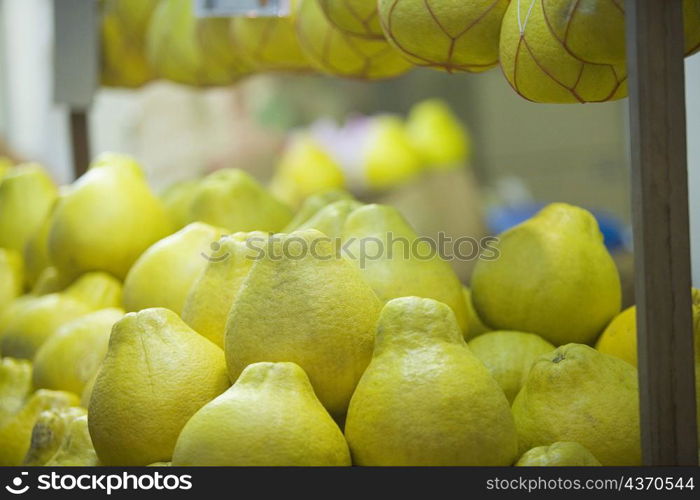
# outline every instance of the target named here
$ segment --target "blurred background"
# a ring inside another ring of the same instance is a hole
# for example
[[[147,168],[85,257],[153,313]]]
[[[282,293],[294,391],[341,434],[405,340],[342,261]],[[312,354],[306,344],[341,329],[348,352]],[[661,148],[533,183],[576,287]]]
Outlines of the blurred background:
[[[416,103],[436,96],[446,102],[468,132],[470,152],[464,165],[385,189],[358,193],[363,199],[396,203],[421,232],[430,234],[442,230],[455,234],[477,236],[502,230],[541,204],[559,200],[592,209],[607,228],[608,245],[615,251],[622,273],[630,273],[630,212],[627,99],[601,104],[571,105],[533,104],[514,93],[498,68],[482,74],[450,74],[418,68],[403,76],[383,82],[348,81],[326,76],[275,74],[251,75],[231,87],[202,90],[165,82],[154,82],[138,90],[98,89],[88,113],[92,155],[107,150],[132,154],[143,163],[153,186],[158,189],[225,167],[243,168],[265,183],[270,180],[289,141],[290,132],[333,120],[339,126],[358,116],[391,113],[405,117]],[[0,135],[5,155],[43,163],[60,183],[73,180],[67,106],[53,101],[53,2],[49,0],[0,0]],[[700,285],[700,56],[686,58],[686,79],[694,286]],[[457,270],[466,280],[469,265]]]

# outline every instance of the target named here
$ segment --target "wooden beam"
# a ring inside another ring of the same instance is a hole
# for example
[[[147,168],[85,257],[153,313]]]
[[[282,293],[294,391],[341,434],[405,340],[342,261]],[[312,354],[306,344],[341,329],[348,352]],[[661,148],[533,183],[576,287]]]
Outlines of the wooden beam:
[[[695,405],[693,340],[690,289],[691,285],[684,85],[682,0],[626,0],[627,44],[632,165],[632,191],[635,261],[641,428],[644,464],[649,465],[697,465],[698,450]]]

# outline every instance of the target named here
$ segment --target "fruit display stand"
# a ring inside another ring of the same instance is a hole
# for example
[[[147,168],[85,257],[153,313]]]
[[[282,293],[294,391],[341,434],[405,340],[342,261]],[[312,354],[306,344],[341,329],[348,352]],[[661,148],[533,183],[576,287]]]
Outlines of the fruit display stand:
[[[631,177],[634,237],[641,427],[644,465],[697,465],[698,447],[694,378],[693,335],[691,312],[690,252],[684,85],[683,22],[681,0],[626,0],[626,31],[632,164]],[[79,72],[63,66],[57,73],[57,88],[82,93],[82,97],[66,97],[58,90],[57,99],[72,104],[71,125],[76,176],[83,172],[88,162],[88,141],[85,109],[90,100],[97,72]],[[75,26],[74,17],[66,14],[69,2],[65,1],[57,18],[57,37],[67,34],[66,25]],[[74,44],[57,44],[65,54],[56,57],[77,60]],[[82,62],[97,60],[96,45],[82,53]],[[76,10],[85,9],[92,1],[70,0]],[[74,84],[78,73],[88,75],[82,86]]]

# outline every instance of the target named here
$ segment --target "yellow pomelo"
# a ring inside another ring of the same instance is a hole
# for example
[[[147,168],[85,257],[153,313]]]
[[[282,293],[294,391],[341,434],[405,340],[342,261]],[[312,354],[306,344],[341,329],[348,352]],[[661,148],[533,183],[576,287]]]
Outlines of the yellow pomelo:
[[[301,0],[295,19],[298,38],[305,53],[315,68],[322,72],[343,77],[366,79],[378,79],[394,77],[403,74],[411,68],[412,64],[407,60],[384,39],[371,39],[359,37],[340,30],[328,20],[317,0]]]
[[[226,323],[230,310],[247,275],[254,262],[253,257],[258,255],[251,243],[259,246],[269,238],[268,234],[256,231],[248,233],[236,233],[222,238],[212,247],[213,251],[208,256],[208,262],[198,277],[193,283],[185,300],[181,318],[193,329],[223,349]]]
[[[231,20],[230,31],[233,41],[233,46],[247,65],[258,71],[310,71],[312,67],[299,42],[292,17],[236,17]]]
[[[367,184],[374,189],[387,189],[406,182],[414,178],[422,169],[424,165],[418,152],[407,133],[404,123],[400,118],[393,116],[381,116],[374,119],[369,130],[362,161]]]
[[[101,0],[101,55],[102,69],[101,76],[102,84],[107,86],[130,87],[140,87],[155,77],[145,55],[146,36],[151,18],[159,0]]]
[[[451,71],[484,71],[496,66],[498,62],[498,44],[501,22],[509,0],[443,0],[439,2],[420,0],[379,0],[378,4],[381,21],[387,39],[412,62],[417,65],[431,67]]]
[[[341,238],[345,222],[349,215],[356,209],[363,205],[359,202],[352,199],[336,201],[328,205],[319,211],[306,221],[298,226],[295,230],[310,229],[315,229],[332,238]]]
[[[514,400],[528,376],[531,367],[535,360],[541,356],[554,350],[555,346],[535,334],[511,331],[496,331],[485,333],[467,343],[475,356],[481,360],[503,390],[510,404]]]
[[[180,434],[174,451],[172,465],[177,466],[350,466],[351,462],[348,446],[341,431],[317,398],[306,374],[297,364],[286,362],[274,363],[262,362],[248,365],[233,386],[198,411],[187,423]]]
[[[38,230],[51,209],[58,195],[57,188],[44,169],[39,164],[24,164],[11,169],[9,173],[0,179],[0,247],[9,248],[21,253],[34,232]]]
[[[517,455],[517,436],[509,404],[498,384],[467,346],[452,311],[448,306],[434,300],[415,297],[403,297],[387,302],[378,321],[373,356],[352,397],[346,420],[345,433],[356,465],[381,466],[511,466]]]
[[[160,200],[153,194],[137,166],[117,157],[109,157],[92,167],[62,194],[51,216],[51,226],[48,239],[49,254],[51,261],[61,273],[73,277],[88,271],[106,271],[121,279],[125,277],[130,267],[143,251],[155,242],[171,233],[173,226]]]
[[[574,441],[587,448],[604,466],[632,466],[641,464],[641,452],[637,371],[633,366],[617,358],[603,354],[588,346],[580,344],[568,344],[540,357],[533,365],[523,386],[512,406],[521,454],[535,447],[550,445],[559,441]]]
[[[475,309],[473,304],[471,291],[468,287],[464,286],[462,288],[464,299],[467,315],[466,339],[473,338],[487,332],[492,331],[492,329],[483,323]]]
[[[240,78],[246,71],[235,51],[229,37],[229,20],[225,18],[206,18],[198,19],[194,16],[192,0],[161,0],[152,16],[147,38],[147,54],[149,62],[156,72],[158,76],[179,83],[196,86],[205,86],[228,85]]]
[[[532,449],[523,454],[515,465],[518,466],[555,466],[559,467],[566,466],[601,466],[600,462],[583,446],[574,442],[557,442],[547,446],[541,446]]]
[[[30,446],[33,427],[42,412],[49,409],[58,408],[66,408],[72,406],[77,406],[79,402],[77,396],[68,392],[40,389],[31,395],[26,401],[20,410],[4,422],[0,427],[0,466],[20,466]]]
[[[314,215],[332,203],[343,200],[354,200],[353,196],[347,191],[340,189],[332,189],[312,195],[305,199],[289,224],[284,228],[283,232],[291,232],[295,230],[307,221],[311,219]]]
[[[290,208],[275,197],[256,181],[250,174],[238,169],[220,169],[210,174],[200,182],[192,199],[189,217],[190,222],[198,221],[224,228],[232,233],[246,231],[264,231],[275,232],[281,230],[291,220],[292,212]]]
[[[537,0],[541,5],[544,20],[557,40],[565,49],[582,62],[586,63],[618,65],[625,62],[625,33],[624,0]],[[531,1],[526,0],[519,3],[529,4]]]
[[[624,58],[616,63],[589,63],[576,56],[561,43],[548,23],[544,0],[511,1],[503,20],[500,38],[500,61],[504,74],[515,91],[525,98],[536,102],[567,103],[600,102],[620,99],[627,95],[627,73]],[[604,50],[592,44],[588,47],[585,42],[592,36],[586,27],[599,22],[604,27],[609,17],[605,18],[604,11],[597,11],[590,14],[593,20],[583,20],[575,42],[591,53],[591,58],[614,59],[614,55],[606,54]],[[560,1],[552,5],[561,5]]]
[[[413,106],[405,126],[408,138],[426,166],[433,168],[445,168],[462,166],[469,157],[471,152],[471,139],[464,126],[453,113],[445,102],[438,99],[429,99]]]
[[[83,392],[86,385],[95,375],[106,353],[112,327],[124,314],[123,310],[116,308],[106,308],[85,315],[63,325],[40,347],[34,359],[33,381],[34,387],[69,391],[79,395]]]
[[[129,271],[124,281],[123,298],[124,308],[128,311],[137,311],[152,307],[163,307],[181,315],[186,298],[193,284],[204,270],[208,263],[208,253],[213,245],[226,234],[227,230],[199,222],[195,222],[188,225],[179,231],[157,242],[146,250],[136,261]]]
[[[494,329],[536,333],[555,345],[592,342],[621,308],[621,284],[616,266],[605,245],[595,217],[585,209],[562,203],[554,203],[545,207],[533,217],[499,235],[496,247],[499,257],[492,259],[479,259],[474,269],[471,280],[472,300],[479,317]]]
[[[11,317],[4,321],[0,333],[1,349],[3,356],[32,359],[42,344],[54,334],[59,327],[90,312],[104,308],[118,306],[121,302],[121,284],[114,278],[104,273],[86,273],[63,292],[34,297],[22,301],[18,308],[13,308]]]
[[[377,4],[377,0],[319,0],[325,14],[329,21],[341,30],[357,36],[380,39],[384,38],[384,33],[381,26]]]
[[[299,365],[307,374],[319,399],[333,416],[340,417],[344,414],[355,386],[370,359],[375,327],[381,304],[356,267],[338,254],[335,245],[322,233],[312,229],[277,235],[262,247],[264,254],[257,257],[234,302],[226,324],[225,349],[229,374],[234,381],[249,364],[261,361],[290,361]]]
[[[270,185],[270,191],[280,199],[292,206],[297,207],[309,196],[325,191],[335,189],[342,189],[345,185],[345,176],[339,164],[311,137],[307,134],[298,134],[290,139],[289,143],[281,157]]]
[[[51,226],[51,212],[44,219],[42,223],[39,227],[31,236],[24,247],[23,254],[25,266],[25,280],[28,287],[31,288],[35,286],[43,271],[50,266],[50,260],[48,246],[48,238]]]
[[[223,351],[185,325],[175,313],[163,308],[153,308],[126,315],[114,325],[109,341],[108,351],[98,373],[89,402],[89,431],[100,461],[107,465],[140,466],[170,459],[178,436],[182,428],[194,413],[229,387]]]
[[[410,296],[430,298],[448,305],[454,311],[458,324],[464,333],[467,328],[467,312],[460,281],[448,262],[444,260],[430,243],[420,238],[398,210],[386,205],[370,204],[358,208],[348,215],[343,227],[342,240],[349,243],[343,246],[344,256],[358,266],[364,278],[370,285],[380,299],[385,302],[395,298]]]
[[[636,306],[631,306],[623,311],[613,319],[598,339],[596,345],[596,349],[603,353],[615,356],[626,361],[636,367],[637,365],[637,340],[636,317]],[[692,308],[696,357],[696,362],[700,362],[700,290],[696,289],[692,289]]]
[[[11,249],[4,248],[0,248],[0,312],[6,307],[16,298],[22,294],[24,279],[24,268],[22,259],[19,253]]]
[[[163,192],[159,196],[170,218],[178,229],[182,228],[188,224],[192,200],[196,194],[199,183],[199,179],[193,179],[184,181],[178,182],[170,186]]]

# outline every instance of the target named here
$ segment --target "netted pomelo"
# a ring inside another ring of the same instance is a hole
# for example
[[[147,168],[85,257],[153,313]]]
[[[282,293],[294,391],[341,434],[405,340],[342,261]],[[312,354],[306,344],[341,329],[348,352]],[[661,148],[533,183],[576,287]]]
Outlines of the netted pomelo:
[[[394,77],[404,73],[413,65],[386,41],[359,37],[340,30],[328,20],[317,0],[301,0],[296,14],[295,21],[298,38],[306,55],[316,69],[322,72],[338,76],[365,79],[378,79]]]
[[[415,64],[450,71],[484,71],[498,65],[498,44],[501,22],[509,0],[444,0],[440,1],[412,0],[379,0],[378,5],[382,25],[387,39]]]
[[[376,0],[319,0],[325,14],[329,21],[341,30],[349,33],[353,35],[369,38],[383,39],[384,35],[379,18],[378,9],[378,4]]]
[[[586,31],[586,27],[598,23],[605,23],[607,19],[603,11],[590,12],[590,18],[582,22],[580,30],[577,23],[570,22],[577,27],[574,33],[583,33],[575,37],[576,47],[582,46],[582,52],[592,59],[618,62],[590,63],[573,53],[568,45],[563,45],[557,34],[562,35],[558,24],[549,20],[554,17],[554,9],[545,11],[545,6],[550,4],[542,0],[511,2],[503,19],[500,40],[500,61],[504,74],[514,90],[526,99],[537,102],[564,103],[601,102],[624,98],[627,94],[627,73],[624,57],[619,61],[612,43],[607,43]],[[586,46],[586,41],[594,37],[597,41]]]

